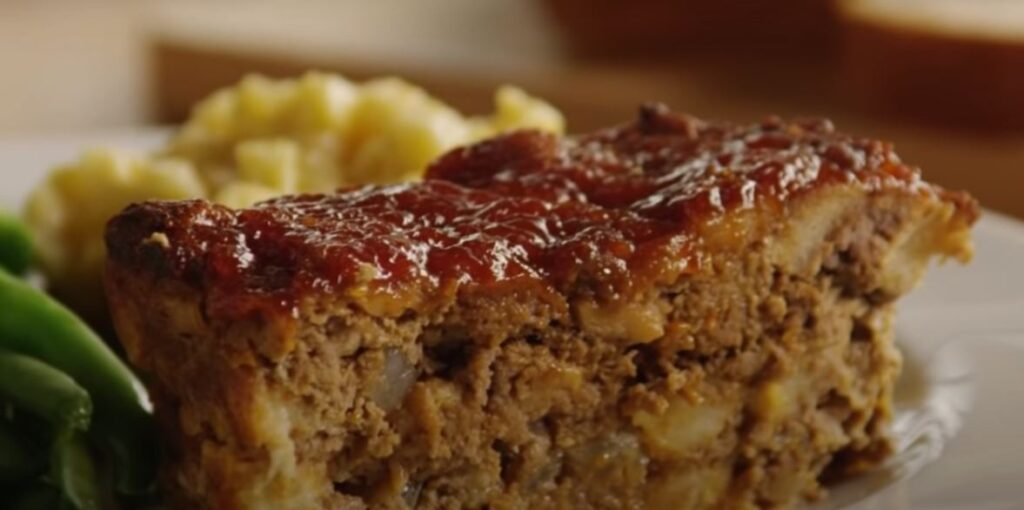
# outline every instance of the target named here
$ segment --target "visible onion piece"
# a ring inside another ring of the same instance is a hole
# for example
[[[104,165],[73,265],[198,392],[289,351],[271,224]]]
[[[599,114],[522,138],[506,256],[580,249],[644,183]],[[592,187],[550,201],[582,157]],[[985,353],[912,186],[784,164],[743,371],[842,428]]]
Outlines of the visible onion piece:
[[[411,509],[416,508],[423,486],[423,481],[411,481],[411,480],[405,484],[402,490],[402,498],[406,504]]]
[[[419,374],[418,369],[412,365],[403,353],[397,348],[389,348],[385,351],[383,367],[377,378],[371,386],[369,393],[370,399],[378,406],[385,411],[390,411],[396,408],[402,403]]]

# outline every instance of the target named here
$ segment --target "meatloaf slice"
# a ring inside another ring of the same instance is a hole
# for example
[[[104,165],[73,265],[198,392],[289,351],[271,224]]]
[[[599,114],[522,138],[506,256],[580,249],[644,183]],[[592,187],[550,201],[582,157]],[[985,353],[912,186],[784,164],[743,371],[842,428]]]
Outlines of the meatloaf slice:
[[[109,223],[107,289],[120,337],[132,362],[144,373],[167,444],[164,484],[173,506],[192,509],[505,508],[775,508],[822,495],[821,477],[856,472],[884,458],[893,386],[901,363],[892,335],[893,302],[915,284],[932,256],[969,258],[969,231],[978,211],[971,198],[924,183],[885,143],[837,134],[827,122],[766,122],[749,126],[711,124],[649,106],[634,123],[578,138],[558,138],[534,132],[515,133],[452,152],[435,164],[425,182],[283,198],[236,211],[201,201],[143,203],[129,208]]]

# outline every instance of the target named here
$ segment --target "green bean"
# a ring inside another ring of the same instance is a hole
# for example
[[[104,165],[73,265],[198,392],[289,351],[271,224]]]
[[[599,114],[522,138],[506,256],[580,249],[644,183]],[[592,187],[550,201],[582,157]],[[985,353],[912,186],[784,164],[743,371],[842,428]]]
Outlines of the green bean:
[[[10,510],[53,510],[61,507],[61,495],[55,488],[40,483],[36,483],[25,488],[11,499]]]
[[[21,481],[39,472],[41,466],[40,458],[25,439],[4,419],[0,417],[0,481],[9,482],[16,482]]]
[[[53,458],[51,464],[51,476],[65,498],[78,510],[101,510],[102,492],[97,469],[85,440],[81,433],[70,433],[59,436],[53,450]]]
[[[10,214],[0,211],[0,267],[7,270],[16,275],[23,275],[28,269],[32,260],[33,249],[31,235],[27,227],[16,218]]]
[[[0,347],[33,357],[67,374],[90,394],[94,408],[90,434],[108,448],[113,457],[117,487],[122,493],[139,494],[152,490],[155,480],[157,445],[151,417],[142,402],[139,391],[141,387],[130,370],[83,321],[57,302],[19,279],[0,269]]]
[[[59,431],[75,429],[84,431],[88,429],[92,412],[92,404],[89,394],[66,374],[42,362],[27,356],[0,349],[0,398],[12,403],[16,408],[29,412],[47,420]]]

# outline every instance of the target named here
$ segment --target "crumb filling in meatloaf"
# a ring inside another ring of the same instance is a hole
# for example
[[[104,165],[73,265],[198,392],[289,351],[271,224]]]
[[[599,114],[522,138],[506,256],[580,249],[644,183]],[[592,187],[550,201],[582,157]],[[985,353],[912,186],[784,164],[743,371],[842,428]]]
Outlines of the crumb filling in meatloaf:
[[[924,185],[882,145],[834,135],[828,126],[772,123],[748,129],[715,127],[661,111],[648,111],[638,124],[565,142],[535,133],[516,134],[451,154],[436,165],[426,183],[404,187],[368,188],[332,196],[283,199],[240,213],[197,202],[143,204],[121,214],[109,227],[108,289],[118,328],[131,360],[145,372],[170,451],[163,481],[173,504],[181,508],[714,508],[775,507],[822,495],[821,479],[858,471],[884,458],[892,389],[901,363],[891,332],[893,301],[915,283],[933,254],[967,256],[966,232],[976,213],[970,199]],[[508,209],[499,197],[540,196],[538,204]],[[378,228],[385,238],[378,247],[366,233]],[[735,160],[780,164],[745,167]],[[359,220],[351,232],[336,225]],[[440,182],[445,178],[479,192]]]

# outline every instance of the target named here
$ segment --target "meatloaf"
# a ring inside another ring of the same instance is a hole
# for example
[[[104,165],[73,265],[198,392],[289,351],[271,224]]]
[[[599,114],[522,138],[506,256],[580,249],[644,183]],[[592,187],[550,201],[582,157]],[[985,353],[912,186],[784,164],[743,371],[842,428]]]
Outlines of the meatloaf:
[[[746,126],[710,123],[650,105],[631,123],[588,135],[562,138],[538,132],[516,132],[450,152],[432,166],[423,182],[281,198],[238,211],[199,200],[134,204],[109,223],[106,284],[120,338],[133,364],[144,374],[166,442],[163,484],[172,507],[193,509],[526,508],[777,508],[824,496],[823,481],[868,468],[886,456],[892,391],[901,365],[892,330],[894,301],[916,283],[932,257],[970,258],[969,228],[979,213],[971,197],[924,183],[916,168],[902,164],[888,143],[840,134],[826,121],[768,121]]]

